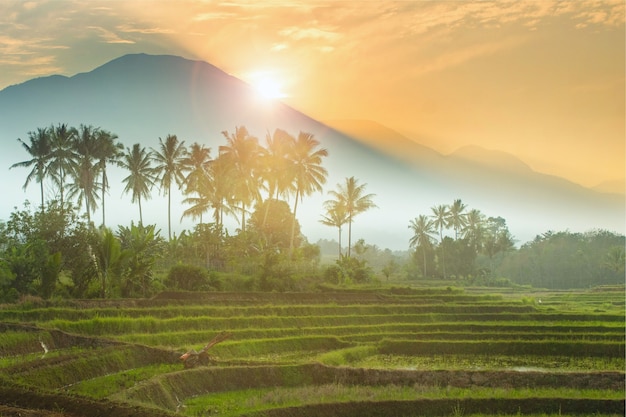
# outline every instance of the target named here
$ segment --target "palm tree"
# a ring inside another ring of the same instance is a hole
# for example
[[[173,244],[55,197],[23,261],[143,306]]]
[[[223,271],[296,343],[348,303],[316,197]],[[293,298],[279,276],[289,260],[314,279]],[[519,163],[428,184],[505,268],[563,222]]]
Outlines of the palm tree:
[[[364,194],[364,191],[367,184],[358,185],[358,180],[353,177],[345,178],[345,184],[337,184],[337,190],[328,192],[335,197],[337,204],[342,205],[348,216],[348,258],[351,254],[351,232],[353,219],[355,216],[372,208],[377,207],[372,200],[375,194]]]
[[[50,129],[52,150],[52,154],[49,168],[54,180],[58,184],[60,195],[60,205],[62,209],[64,208],[65,188],[65,183],[67,175],[76,169],[76,163],[78,156],[74,149],[77,132],[75,128],[68,127],[67,124],[60,124],[55,127],[51,125]]]
[[[105,217],[105,193],[109,187],[108,180],[106,173],[106,168],[107,162],[116,163],[123,153],[124,148],[122,144],[116,141],[117,135],[104,130],[98,130],[96,134],[95,157],[97,161],[97,167],[102,173],[101,187],[102,211],[102,226],[106,226]]]
[[[448,224],[454,229],[455,235],[455,240],[458,239],[458,233],[465,227],[467,219],[463,212],[467,206],[462,203],[461,199],[456,199],[453,203],[449,208],[448,217]]]
[[[98,167],[96,163],[97,143],[97,137],[99,130],[90,125],[80,125],[74,143],[77,155],[77,162],[74,170],[72,174],[74,181],[70,189],[70,196],[77,197],[80,205],[84,202],[88,221],[91,225],[91,214],[97,207],[98,192],[101,185],[96,182],[98,174]]]
[[[341,259],[342,253],[342,247],[341,243],[342,233],[342,227],[348,220],[348,215],[344,207],[333,200],[329,200],[324,203],[327,213],[327,214],[323,216],[320,222],[325,225],[338,228],[338,239],[339,255],[339,259]]]
[[[426,262],[426,248],[432,243],[434,228],[433,221],[424,215],[419,215],[418,217],[410,221],[409,228],[413,230],[413,235],[409,241],[410,247],[414,247],[416,248],[421,247],[423,254],[423,275],[425,278],[427,273]]]
[[[214,208],[213,218],[220,231],[222,230],[223,219],[224,215],[235,215],[232,203],[232,195],[230,187],[232,171],[227,160],[221,156],[211,162],[211,188],[206,190],[206,196],[210,203],[210,207]]]
[[[231,195],[233,200],[240,203],[242,232],[245,232],[246,225],[245,220],[246,210],[254,201],[259,199],[260,195],[259,189],[260,189],[259,179],[255,174],[258,169],[258,163],[261,152],[261,148],[256,137],[250,136],[246,128],[242,127],[236,127],[234,135],[224,131],[222,133],[227,140],[227,145],[219,146],[219,155],[229,168],[229,173],[228,177],[230,181]]]
[[[154,171],[156,178],[160,183],[161,192],[167,192],[168,200],[168,240],[171,240],[171,186],[174,181],[180,188],[184,181],[183,169],[181,161],[186,156],[186,149],[184,145],[184,141],[179,142],[176,135],[167,135],[165,142],[159,137],[160,148],[159,151],[153,149],[153,160],[156,164]]]
[[[143,223],[141,201],[142,197],[146,199],[150,199],[150,190],[154,183],[154,171],[151,165],[151,159],[149,153],[137,143],[133,145],[133,149],[127,148],[126,153],[122,155],[119,165],[130,173],[123,181],[126,185],[124,189],[126,193],[132,192],[131,203],[138,202],[140,219],[140,227]]]
[[[443,229],[449,227],[448,219],[449,215],[448,206],[446,205],[438,205],[440,206],[432,207],[431,209],[433,213],[433,225],[439,232],[441,253],[442,269],[444,279],[446,279],[445,258],[445,254],[443,242]]]
[[[18,138],[24,149],[28,152],[32,159],[13,164],[10,169],[17,167],[33,167],[28,175],[22,188],[26,189],[28,185],[33,178],[40,183],[41,205],[42,213],[44,209],[44,196],[43,181],[49,170],[48,166],[52,155],[52,149],[50,135],[48,130],[44,128],[38,128],[36,132],[29,132],[28,134],[30,145]]]
[[[296,140],[292,142],[291,148],[288,153],[290,161],[291,174],[286,174],[293,179],[293,187],[295,190],[295,197],[291,230],[290,249],[290,255],[293,251],[295,233],[296,215],[298,203],[305,195],[310,195],[316,191],[322,191],[322,186],[325,182],[328,174],[326,169],[321,166],[322,158],[328,155],[327,149],[315,149],[321,144],[311,133],[300,132]]]
[[[208,196],[212,187],[211,180],[211,168],[210,149],[196,142],[191,145],[188,154],[180,161],[182,167],[182,171],[187,173],[184,179],[184,188],[183,193],[187,195],[196,193],[196,197],[189,197],[184,199],[182,203],[188,203],[193,204],[191,208],[183,212],[181,219],[188,216],[194,218],[198,217],[202,224],[202,214],[210,208]]]
[[[474,249],[474,253],[478,253],[483,246],[486,232],[485,227],[485,217],[479,210],[474,209],[466,214],[466,222],[463,231],[463,237],[468,239],[470,246]]]
[[[292,178],[293,170],[290,169],[291,161],[289,157],[289,151],[293,148],[294,138],[284,130],[276,129],[273,135],[267,133],[266,137],[267,147],[261,155],[260,162],[261,168],[259,173],[268,185],[268,198],[278,200],[279,196],[287,193],[293,191],[294,179]],[[263,227],[267,220],[270,204],[267,204],[263,220]]]

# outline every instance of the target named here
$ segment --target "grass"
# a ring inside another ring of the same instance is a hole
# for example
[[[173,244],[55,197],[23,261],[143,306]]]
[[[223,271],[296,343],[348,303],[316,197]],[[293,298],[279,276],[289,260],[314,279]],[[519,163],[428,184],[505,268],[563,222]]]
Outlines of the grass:
[[[586,380],[588,374],[605,373],[612,384],[588,386],[592,388],[613,388],[625,368],[624,351],[625,324],[623,291],[608,291],[472,294],[458,290],[431,290],[424,288],[318,294],[189,294],[190,300],[175,299],[137,300],[125,306],[125,300],[87,301],[84,308],[69,301],[54,307],[28,306],[0,308],[0,321],[37,323],[43,330],[6,325],[0,336],[0,381],[41,389],[51,389],[101,400],[130,401],[139,405],[179,411],[189,415],[254,415],[277,408],[315,404],[349,404],[355,401],[401,401],[427,398],[450,400],[449,415],[471,415],[472,408],[460,400],[475,399],[563,398],[624,399],[624,389],[573,389],[570,380]],[[174,352],[198,349],[223,329],[234,335],[209,351],[218,361],[211,367],[184,371]],[[479,378],[489,370],[489,383],[499,388],[487,388],[479,382],[466,389],[464,378]],[[52,349],[44,358],[39,340],[45,341]],[[518,375],[516,388],[510,388],[512,371]],[[114,345],[111,340],[140,345]],[[464,371],[449,377],[447,371]],[[447,378],[460,378],[452,382],[442,382]]]
[[[521,355],[512,356],[508,355],[424,355],[419,356],[411,355],[404,355],[376,354],[345,363],[351,366],[378,369],[408,369],[431,370],[513,370],[524,371],[531,370],[568,372],[569,371],[585,371],[589,370],[606,371],[625,371],[625,358],[586,357]]]
[[[128,369],[118,372],[80,381],[67,388],[70,392],[99,399],[103,399],[129,388],[140,382],[161,374],[180,370],[180,364],[159,364],[145,366],[140,368]]]
[[[390,400],[396,401],[422,399],[515,399],[526,398],[623,399],[623,394],[609,390],[586,390],[557,388],[549,389],[541,389],[473,388],[469,389],[448,387],[437,387],[415,384],[411,386],[390,385],[374,386],[342,385],[344,384],[331,384],[297,387],[243,390],[234,392],[214,393],[190,399],[184,402],[183,414],[190,416],[216,415],[233,417],[254,412],[277,408],[294,407],[312,404],[370,401],[376,402]]]

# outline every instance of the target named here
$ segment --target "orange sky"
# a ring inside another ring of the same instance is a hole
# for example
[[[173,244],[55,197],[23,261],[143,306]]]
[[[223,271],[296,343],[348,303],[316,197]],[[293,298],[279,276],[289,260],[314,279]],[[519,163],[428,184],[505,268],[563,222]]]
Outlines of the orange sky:
[[[287,96],[283,101],[317,119],[372,119],[446,154],[467,143],[514,153],[539,171],[560,175],[587,186],[610,180],[623,180],[625,168],[625,1],[515,1],[511,2],[429,1],[229,1],[98,1],[88,0],[16,1],[0,0],[0,88],[42,75],[83,73],[125,53],[173,54],[209,62],[234,75],[252,82],[251,74],[263,71],[275,77]]]

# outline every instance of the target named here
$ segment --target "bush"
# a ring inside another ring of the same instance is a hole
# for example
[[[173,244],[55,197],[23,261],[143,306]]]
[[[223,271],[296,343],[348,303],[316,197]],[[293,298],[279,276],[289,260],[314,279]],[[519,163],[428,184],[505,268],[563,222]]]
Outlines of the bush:
[[[190,291],[207,289],[209,286],[209,275],[207,271],[201,267],[190,265],[179,264],[172,267],[169,272],[165,281],[165,285],[169,288]]]

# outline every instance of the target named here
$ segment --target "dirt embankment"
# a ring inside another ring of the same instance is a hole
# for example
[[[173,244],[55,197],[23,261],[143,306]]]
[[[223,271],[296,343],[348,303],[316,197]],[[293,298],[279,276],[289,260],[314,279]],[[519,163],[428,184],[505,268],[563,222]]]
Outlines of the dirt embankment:
[[[15,387],[0,387],[0,397],[1,401],[0,408],[1,415],[48,417],[171,417],[173,414],[161,410],[128,405],[105,400],[97,401],[82,397],[67,395],[60,393],[51,393]]]
[[[268,366],[238,366],[215,368],[199,368],[192,370],[162,375],[125,392],[125,399],[141,403],[156,405],[164,409],[175,409],[177,400],[214,392],[255,388],[330,384],[363,385],[375,386],[386,385],[416,385],[465,388],[478,387],[509,388],[546,387],[584,389],[598,389],[625,390],[624,372],[572,372],[562,373],[499,371],[462,371],[446,370],[438,371],[382,370],[341,367],[332,367],[319,364]]]

